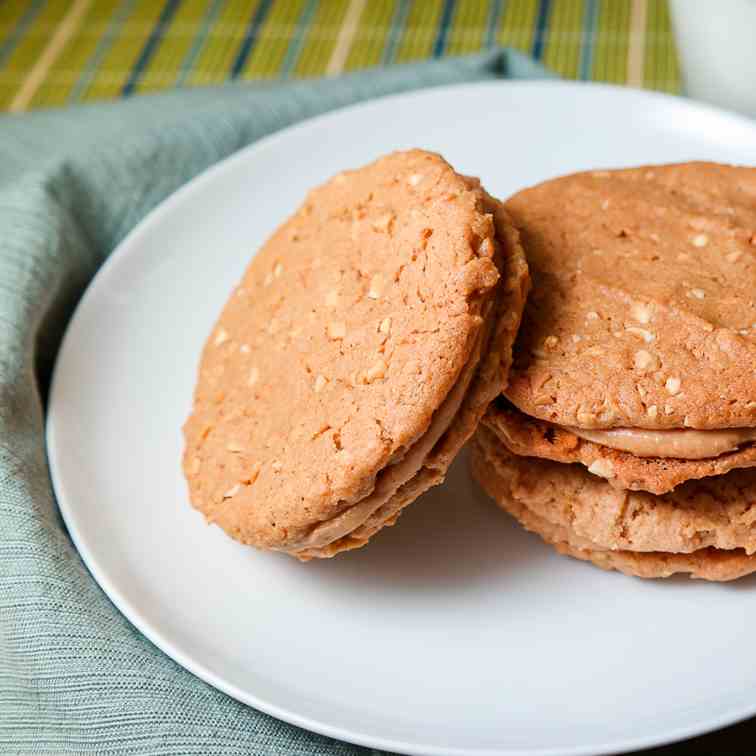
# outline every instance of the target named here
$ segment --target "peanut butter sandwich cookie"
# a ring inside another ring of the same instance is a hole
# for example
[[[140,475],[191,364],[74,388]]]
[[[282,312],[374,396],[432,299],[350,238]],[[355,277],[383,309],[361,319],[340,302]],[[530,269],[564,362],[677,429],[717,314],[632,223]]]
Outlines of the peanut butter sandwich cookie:
[[[659,496],[642,491],[621,491],[577,464],[569,465],[532,457],[520,457],[511,453],[491,430],[482,426],[474,437],[472,459],[473,475],[489,495],[527,529],[539,535],[563,554],[590,561],[600,567],[646,578],[667,577],[677,573],[686,573],[693,577],[717,581],[731,580],[756,571],[756,469],[737,470],[721,476],[689,481],[669,493]]]
[[[552,180],[519,193],[505,204],[521,234],[535,286],[526,307],[506,396],[492,406],[483,422],[513,454],[579,463],[614,487],[663,494],[688,480],[722,475],[733,469],[756,467],[756,169],[705,163],[690,163],[578,174]]]
[[[202,352],[192,413],[186,423],[183,465],[192,505],[236,540],[261,548],[283,551],[305,560],[363,546],[380,528],[394,523],[403,507],[443,479],[449,464],[477,425],[487,405],[504,388],[529,281],[519,238],[502,206],[487,195],[476,180],[460,176],[438,155],[415,150],[391,154],[361,169],[342,173],[310,193],[302,207],[274,233],[250,264],[221,314]]]

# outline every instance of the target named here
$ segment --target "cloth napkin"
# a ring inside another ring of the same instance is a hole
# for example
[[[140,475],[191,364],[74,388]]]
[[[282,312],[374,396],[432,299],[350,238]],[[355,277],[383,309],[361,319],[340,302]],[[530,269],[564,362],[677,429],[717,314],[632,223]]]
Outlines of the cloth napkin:
[[[375,70],[334,79],[274,85],[237,85],[175,92],[65,110],[0,117],[0,751],[4,754],[230,754],[281,755],[362,754],[370,750],[318,736],[284,723],[233,700],[188,673],[146,640],[113,606],[85,568],[68,536],[53,499],[44,446],[44,404],[51,367],[68,317],[93,274],[126,233],[156,204],[202,170],[246,145],[293,122],[358,101],[414,88],[508,77],[546,76],[541,66],[511,51],[497,50],[477,56]]]

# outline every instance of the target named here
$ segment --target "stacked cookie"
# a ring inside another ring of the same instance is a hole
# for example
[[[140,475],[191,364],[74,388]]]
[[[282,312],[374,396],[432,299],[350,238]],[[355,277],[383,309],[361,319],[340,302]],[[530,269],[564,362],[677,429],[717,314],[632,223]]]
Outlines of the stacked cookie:
[[[756,571],[756,235],[756,169],[695,163],[579,174],[550,181],[518,194],[505,204],[519,229],[533,278],[533,291],[527,303],[508,389],[490,407],[475,438],[472,464],[475,477],[500,505],[561,552],[634,575],[657,578],[679,572],[722,581]]]
[[[402,509],[428,488],[441,482],[452,459],[475,429],[488,404],[504,388],[529,281],[526,262],[515,231],[503,207],[481,188],[478,181],[457,174],[440,156],[417,150],[390,155],[360,170],[342,173],[311,193],[301,208],[276,231],[253,260],[224,308],[203,350],[192,413],[185,426],[184,470],[192,504],[236,540],[263,548],[283,551],[305,560],[361,546],[381,528],[394,523]]]

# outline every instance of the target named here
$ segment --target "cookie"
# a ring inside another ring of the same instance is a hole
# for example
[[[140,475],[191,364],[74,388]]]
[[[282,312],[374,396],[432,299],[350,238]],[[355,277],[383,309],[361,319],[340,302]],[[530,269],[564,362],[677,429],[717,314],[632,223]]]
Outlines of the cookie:
[[[704,162],[574,174],[517,193],[505,204],[520,231],[534,283],[515,350],[515,360],[506,396],[525,415],[564,429],[594,445],[580,444],[574,460],[590,464],[610,458],[616,468],[615,485],[629,483],[658,493],[683,481],[756,464],[756,229],[756,170]],[[544,426],[528,431],[531,455],[552,451],[538,440]],[[653,461],[639,463],[596,449],[597,445]]]
[[[626,551],[610,552],[574,547],[568,542],[561,540],[552,543],[556,551],[564,555],[591,562],[604,570],[615,570],[629,576],[644,578],[666,578],[681,573],[693,578],[717,582],[724,582],[738,579],[756,571],[756,557],[747,555],[742,550],[724,551],[713,549],[706,549],[690,554],[639,553]]]
[[[202,352],[192,412],[185,425],[184,469],[192,505],[241,543],[287,552],[302,559],[330,556],[365,544],[374,533],[395,521],[403,507],[441,480],[457,451],[474,430],[487,404],[504,387],[528,284],[527,265],[507,213],[471,179],[458,175],[440,156],[417,150],[389,155],[361,169],[340,174],[310,193],[301,208],[274,233],[254,258],[224,308]]]
[[[664,496],[657,496],[644,492],[619,491],[577,465],[567,465],[539,459],[515,456],[506,450],[490,430],[481,426],[474,438],[472,460],[473,475],[490,496],[529,530],[535,532],[562,553],[591,561],[601,567],[643,577],[666,577],[679,572],[711,580],[728,580],[756,571],[756,482],[756,471],[739,471],[704,481],[692,481]]]
[[[497,435],[500,442],[516,455],[538,457],[565,463],[580,463],[597,475],[606,479],[613,487],[662,494],[669,492],[685,481],[725,474],[731,470],[756,466],[756,444],[748,444],[708,459],[690,460],[659,457],[642,457],[581,438],[569,429],[525,415],[501,397],[488,408],[482,422]]]

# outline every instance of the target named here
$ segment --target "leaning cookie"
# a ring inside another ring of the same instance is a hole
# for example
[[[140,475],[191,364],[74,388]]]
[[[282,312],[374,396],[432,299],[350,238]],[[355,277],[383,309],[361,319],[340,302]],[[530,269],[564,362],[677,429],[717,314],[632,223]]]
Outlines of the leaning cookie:
[[[686,481],[756,464],[756,169],[709,164],[705,162],[578,174],[550,181],[517,194],[506,205],[521,233],[534,281],[515,351],[515,361],[506,395],[522,417],[492,411],[489,425],[497,428],[503,443],[516,453],[582,463],[617,486],[663,493]]]
[[[601,567],[643,577],[666,577],[679,572],[710,580],[729,580],[756,571],[756,538],[752,528],[756,517],[751,510],[756,500],[756,470],[737,471],[715,479],[691,482],[664,496],[655,496],[646,492],[619,491],[577,465],[566,465],[538,459],[514,456],[505,449],[488,429],[481,427],[474,437],[472,460],[473,475],[489,495],[525,527],[536,533],[562,553],[591,561]]]
[[[476,425],[489,401],[504,387],[527,288],[527,267],[517,236],[503,209],[472,180],[459,175],[439,156],[418,150],[387,156],[360,170],[342,173],[309,194],[302,208],[278,229],[255,257],[226,305],[204,349],[191,416],[185,425],[184,469],[193,505],[237,540],[258,547],[283,551],[304,559],[324,557],[364,545],[375,532],[395,521],[403,507],[444,477],[448,465]]]

